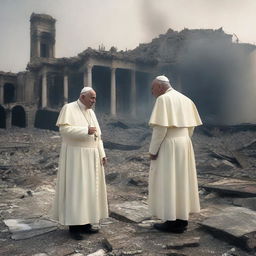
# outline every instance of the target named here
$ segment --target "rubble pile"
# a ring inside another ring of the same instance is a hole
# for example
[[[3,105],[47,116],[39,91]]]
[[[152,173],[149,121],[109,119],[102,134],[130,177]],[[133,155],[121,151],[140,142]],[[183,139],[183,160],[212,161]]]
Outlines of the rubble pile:
[[[197,129],[193,137],[193,142],[196,156],[200,197],[202,210],[200,214],[191,215],[188,231],[183,234],[166,234],[157,231],[152,228],[153,223],[160,221],[149,218],[147,210],[147,193],[149,166],[148,150],[151,132],[146,123],[136,123],[99,117],[107,155],[109,162],[105,168],[110,212],[110,217],[102,222],[100,233],[93,235],[78,243],[70,238],[66,227],[50,221],[50,211],[54,193],[61,139],[58,132],[46,130],[34,129],[13,128],[9,130],[0,129],[0,255],[63,255],[185,255],[189,256],[204,255],[254,255],[256,244],[255,214],[256,184],[256,174],[255,170],[256,162],[256,130],[254,125],[243,125],[239,127],[202,127]]]

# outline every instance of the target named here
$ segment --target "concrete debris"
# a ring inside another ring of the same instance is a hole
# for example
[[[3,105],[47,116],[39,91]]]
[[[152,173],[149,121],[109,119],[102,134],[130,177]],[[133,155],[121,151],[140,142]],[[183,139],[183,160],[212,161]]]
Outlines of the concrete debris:
[[[167,251],[169,252],[165,255],[172,256],[189,256],[186,254],[173,251]]]
[[[256,211],[256,197],[252,197],[254,198],[237,198],[233,200],[233,205],[238,206],[240,206],[251,209],[252,210]]]
[[[120,181],[120,175],[121,177],[120,173],[115,172],[113,173],[108,173],[106,176],[106,181],[107,183],[111,183],[118,179],[118,177]]]
[[[211,193],[210,193],[203,198],[207,199],[212,199],[218,197],[218,194],[213,192]]]
[[[145,186],[148,184],[143,181],[138,177],[132,177],[134,178],[129,178],[127,182],[128,185],[135,186]]]
[[[104,250],[107,256],[139,255],[154,256],[158,255],[189,256],[208,256],[212,255],[225,256],[237,255],[249,256],[250,254],[237,246],[244,241],[242,248],[255,248],[255,232],[246,234],[236,240],[234,246],[229,245],[229,241],[233,242],[235,238],[224,230],[220,231],[216,228],[206,228],[210,231],[217,230],[218,234],[217,238],[203,228],[198,229],[198,224],[227,211],[230,217],[236,224],[229,225],[237,229],[243,227],[244,223],[229,212],[228,208],[235,205],[253,209],[256,196],[243,198],[236,192],[235,197],[226,197],[225,193],[211,189],[204,189],[204,185],[210,185],[226,176],[229,179],[224,179],[224,188],[234,189],[237,185],[246,192],[253,180],[256,180],[256,158],[251,155],[256,153],[254,144],[240,152],[251,158],[251,169],[239,168],[236,164],[224,159],[209,156],[210,150],[233,157],[228,152],[235,151],[255,138],[256,131],[245,131],[237,133],[224,133],[208,138],[197,130],[192,138],[198,165],[200,195],[202,210],[200,214],[191,215],[188,232],[181,234],[167,234],[158,232],[152,228],[153,224],[162,221],[149,218],[148,208],[145,202],[147,198],[147,187],[149,166],[148,151],[150,136],[148,126],[128,124],[128,129],[108,125],[109,119],[103,116],[101,120],[104,140],[123,145],[141,145],[140,149],[134,151],[128,150],[106,150],[109,161],[106,167],[106,174],[110,210],[116,218],[109,218],[101,221],[101,229],[98,234],[84,237],[87,238],[79,243],[69,237],[68,227],[60,226],[56,231],[36,237],[32,236],[49,231],[47,227],[11,233],[25,238],[28,234],[33,238],[16,242],[10,238],[9,230],[2,220],[30,218],[34,221],[43,217],[47,219],[52,203],[55,191],[56,175],[52,175],[58,163],[60,140],[57,132],[35,129],[27,129],[28,133],[24,135],[24,129],[14,128],[10,130],[0,129],[0,145],[8,145],[8,141],[30,142],[29,147],[25,148],[10,149],[0,152],[1,165],[0,192],[0,255],[18,255],[51,256],[81,256],[96,253],[100,250]],[[188,247],[195,237],[201,237],[200,246],[196,247]],[[218,228],[220,229],[228,222],[225,218]],[[253,226],[251,218],[246,215],[245,219]],[[244,182],[244,174],[248,176]],[[230,251],[233,246],[236,251]],[[121,206],[116,209],[112,206]],[[209,164],[213,164],[211,170]],[[231,182],[234,178],[237,182]],[[136,207],[132,203],[136,201]]]
[[[132,201],[130,202],[126,202],[118,204],[110,204],[111,217],[113,217],[119,220],[125,221],[128,222],[133,222],[138,223],[146,219],[149,219],[150,217],[147,204],[145,202],[137,201]]]
[[[9,229],[12,234],[11,238],[15,240],[21,240],[29,238],[47,233],[53,231],[57,229],[57,223],[46,219],[37,219],[31,218],[33,219],[8,219],[4,220],[5,225],[7,225]]]
[[[122,255],[136,255],[141,254],[144,252],[141,250],[131,250],[129,251],[122,251]]]
[[[98,250],[95,252],[91,254],[86,255],[88,256],[101,256],[106,255],[106,253],[103,249],[99,249],[101,250]],[[77,253],[76,255],[78,256]],[[80,253],[79,255],[81,255]]]
[[[209,191],[218,192],[223,194],[227,194],[236,195],[242,197],[256,197],[256,182],[254,181],[242,180],[236,179],[224,178],[224,179],[211,183],[202,186],[205,190]]]
[[[246,249],[251,250],[256,249],[256,212],[253,211],[246,208],[238,207],[227,207],[225,210],[218,214],[210,217],[201,223],[203,227],[212,232],[218,235],[218,238],[226,240],[227,238],[230,242],[234,242],[238,245]]]
[[[157,223],[161,223],[163,221],[159,220],[144,220],[146,221],[142,221],[141,223],[138,223],[138,226],[144,228],[150,228],[154,225],[153,224]]]
[[[179,240],[173,241],[163,246],[164,249],[181,249],[185,247],[198,247],[200,244],[200,237],[192,237],[190,238],[186,238]]]
[[[236,253],[236,249],[234,248],[231,249],[227,252],[224,253],[220,256],[240,256]]]
[[[104,147],[108,149],[122,150],[127,151],[133,150],[137,150],[142,146],[134,145],[124,145],[119,143],[115,143],[110,141],[104,141]]]
[[[107,238],[105,238],[102,240],[102,244],[104,248],[105,248],[107,252],[111,252],[113,250],[113,246],[112,245]]]
[[[48,254],[44,253],[40,253],[36,254],[31,255],[33,256],[48,256]]]
[[[29,196],[33,196],[33,195],[32,191],[29,190],[25,192],[27,193],[23,195],[20,197],[22,199]]]

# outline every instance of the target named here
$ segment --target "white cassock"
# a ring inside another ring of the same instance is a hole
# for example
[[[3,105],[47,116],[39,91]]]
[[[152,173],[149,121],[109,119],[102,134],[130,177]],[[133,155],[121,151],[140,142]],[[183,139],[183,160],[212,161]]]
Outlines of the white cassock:
[[[194,127],[202,124],[200,117],[193,102],[188,98],[174,89],[170,88],[166,93],[157,98],[149,123],[153,128],[153,132],[149,152],[154,155],[158,154],[157,160],[151,160],[149,179],[149,209],[151,214],[163,220],[175,220],[177,219],[188,220],[190,212],[199,212],[200,208],[196,170],[194,153],[192,143],[190,137],[193,133]]]
[[[93,109],[87,109],[79,100],[74,102],[64,105],[60,113],[56,124],[59,128],[62,139],[62,143],[59,161],[59,169],[57,177],[56,191],[53,209],[53,218],[58,221],[63,225],[80,225],[98,223],[100,219],[108,217],[108,212],[107,197],[104,170],[101,160],[105,155],[103,144],[101,138],[101,131]],[[97,131],[97,137],[88,134],[88,126],[96,127]]]

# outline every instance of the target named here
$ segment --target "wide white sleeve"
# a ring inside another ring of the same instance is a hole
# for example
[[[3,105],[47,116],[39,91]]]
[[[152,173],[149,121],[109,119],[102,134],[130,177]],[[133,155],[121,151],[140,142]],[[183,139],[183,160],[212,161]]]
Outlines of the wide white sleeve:
[[[85,138],[91,135],[88,134],[88,127],[84,126],[75,126],[65,125],[61,125],[59,128],[60,133],[65,137],[73,138],[74,139]]]
[[[165,136],[167,132],[167,128],[166,127],[158,126],[153,126],[153,131],[150,145],[149,149],[149,153],[153,155],[156,155],[158,152]]]
[[[192,137],[194,132],[195,127],[188,127],[189,136]]]
[[[100,156],[101,159],[105,157],[106,157],[105,151],[104,148],[102,139],[100,137],[99,142],[98,148]]]

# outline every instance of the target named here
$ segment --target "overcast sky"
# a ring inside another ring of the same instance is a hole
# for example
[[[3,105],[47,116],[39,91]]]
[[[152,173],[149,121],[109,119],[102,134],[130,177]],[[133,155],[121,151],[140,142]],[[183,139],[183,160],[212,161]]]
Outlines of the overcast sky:
[[[88,47],[97,48],[101,43],[105,46],[107,50],[112,46],[116,46],[118,50],[133,49],[140,43],[149,42],[155,37],[171,28],[180,31],[185,27],[190,29],[199,28],[209,28],[216,29],[223,27],[224,31],[231,34],[235,33],[241,42],[256,43],[256,0],[0,0],[0,70],[16,72],[25,70],[27,64],[29,60],[30,50],[30,25],[29,18],[32,12],[49,14],[57,20],[56,25],[56,57],[68,57],[77,55]]]

